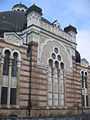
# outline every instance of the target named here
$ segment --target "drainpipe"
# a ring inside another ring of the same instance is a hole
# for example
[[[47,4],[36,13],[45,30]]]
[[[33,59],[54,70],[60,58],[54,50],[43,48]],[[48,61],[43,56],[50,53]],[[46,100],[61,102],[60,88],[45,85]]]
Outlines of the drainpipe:
[[[29,43],[28,47],[28,51],[27,51],[29,59],[30,57],[29,62],[29,73],[30,71],[29,78],[29,95],[28,108],[28,115],[31,116],[31,106],[32,108],[31,103],[31,85],[32,73],[32,47]]]

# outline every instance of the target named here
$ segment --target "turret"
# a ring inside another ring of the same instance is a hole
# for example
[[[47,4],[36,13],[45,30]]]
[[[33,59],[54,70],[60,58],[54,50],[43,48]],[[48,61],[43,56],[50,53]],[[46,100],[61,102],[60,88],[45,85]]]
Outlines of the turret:
[[[64,28],[64,30],[65,32],[71,35],[74,41],[75,42],[76,42],[76,38],[77,30],[74,26],[70,25]]]
[[[27,15],[27,27],[28,27],[33,24],[38,25],[40,24],[40,20],[42,15],[42,9],[37,6],[34,4],[32,6],[28,8],[26,15]]]
[[[12,10],[15,11],[19,11],[26,12],[27,8],[24,4],[20,3],[21,4],[17,4],[12,7]]]

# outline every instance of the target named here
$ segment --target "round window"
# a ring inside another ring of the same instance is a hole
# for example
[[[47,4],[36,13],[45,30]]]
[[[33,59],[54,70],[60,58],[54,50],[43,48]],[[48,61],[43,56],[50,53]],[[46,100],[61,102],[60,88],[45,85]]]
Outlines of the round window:
[[[56,48],[54,49],[55,53],[58,53],[58,48]]]
[[[56,57],[55,53],[52,53],[52,58],[55,59]]]

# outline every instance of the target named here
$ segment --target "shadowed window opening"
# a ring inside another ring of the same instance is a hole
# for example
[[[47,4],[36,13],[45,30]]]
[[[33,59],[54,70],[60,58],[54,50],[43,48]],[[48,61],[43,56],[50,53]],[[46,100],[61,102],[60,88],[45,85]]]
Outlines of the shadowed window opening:
[[[3,75],[9,75],[9,70],[10,58],[10,54],[9,50],[6,50],[5,53],[4,61],[3,68]]]
[[[58,70],[59,67],[59,62],[57,61],[55,61],[55,65]]]
[[[7,93],[8,95],[7,91],[8,93],[8,88],[6,87],[2,87],[1,90],[1,104],[7,104]]]
[[[58,48],[55,48],[54,50],[57,55],[58,52]]]
[[[14,57],[12,61],[12,77],[16,77],[17,75],[17,67],[18,55],[17,53],[14,53],[13,57]]]
[[[10,104],[12,105],[16,105],[16,88],[11,88],[10,95]]]
[[[61,62],[61,69],[64,69],[64,64],[65,63]]]
[[[55,53],[52,53],[52,58],[55,59],[56,57]]]

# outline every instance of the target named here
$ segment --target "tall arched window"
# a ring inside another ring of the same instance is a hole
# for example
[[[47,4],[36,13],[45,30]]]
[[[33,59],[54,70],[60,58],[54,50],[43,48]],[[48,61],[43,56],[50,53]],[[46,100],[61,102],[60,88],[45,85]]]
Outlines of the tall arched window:
[[[6,50],[4,54],[5,54],[4,58],[3,71],[3,75],[9,75],[9,70],[10,58],[10,51],[8,50]]]
[[[87,72],[85,72],[85,88],[87,88]]]
[[[53,53],[52,51],[51,57],[48,62],[49,63],[48,72],[48,105],[51,106],[64,106],[64,80],[63,82],[64,78],[64,64],[65,63],[61,62],[61,56],[60,56],[58,48],[54,48]]]
[[[82,84],[82,88],[84,88],[84,71],[81,71],[81,78],[82,82],[81,80]]]
[[[16,77],[17,75],[17,66],[18,58],[18,54],[16,52],[13,54],[12,65],[12,77]]]
[[[87,107],[88,105],[88,99],[87,86],[87,72],[82,70],[81,73],[81,84],[82,90],[81,88],[82,92],[82,96],[81,97],[82,101],[82,105],[83,107]]]
[[[49,59],[49,63],[48,74],[48,105],[51,106],[52,106],[52,103],[53,93],[52,94],[53,90],[52,92],[53,86],[52,87],[53,82],[53,60],[51,59]]]
[[[9,105],[14,105],[18,104],[15,102],[17,101],[18,87],[17,87],[19,84],[18,80],[19,81],[20,66],[21,64],[20,65],[21,61],[21,57],[20,52],[16,50],[12,50],[9,48],[4,48],[2,51],[2,64],[3,62],[2,66],[3,72],[3,76],[1,88],[0,101],[2,105],[11,104]]]

